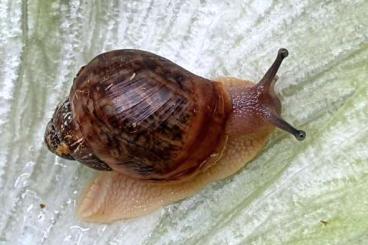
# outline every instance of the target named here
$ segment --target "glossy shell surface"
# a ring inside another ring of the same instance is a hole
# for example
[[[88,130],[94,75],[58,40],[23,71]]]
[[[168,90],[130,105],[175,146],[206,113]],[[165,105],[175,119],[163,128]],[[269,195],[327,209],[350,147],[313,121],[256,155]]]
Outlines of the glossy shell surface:
[[[177,180],[194,174],[212,161],[210,156],[216,156],[221,149],[225,138],[224,131],[228,117],[231,111],[231,105],[229,97],[220,83],[211,81],[192,74],[181,67],[166,59],[148,52],[136,50],[115,50],[98,56],[80,70],[74,82],[69,98],[72,109],[74,121],[81,131],[84,143],[88,145],[94,154],[113,169],[121,173],[137,178],[156,180]]]

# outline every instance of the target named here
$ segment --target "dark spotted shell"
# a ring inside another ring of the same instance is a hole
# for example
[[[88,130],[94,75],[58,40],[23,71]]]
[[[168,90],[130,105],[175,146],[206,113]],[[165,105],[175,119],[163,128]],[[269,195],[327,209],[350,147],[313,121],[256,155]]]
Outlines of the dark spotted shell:
[[[85,142],[97,157],[109,165],[112,169],[133,177],[154,180],[176,180],[195,173],[209,162],[210,156],[220,150],[224,137],[224,131],[231,108],[229,97],[221,84],[197,76],[168,60],[148,52],[137,50],[116,50],[99,55],[95,58],[79,72],[74,82],[69,98],[72,108],[75,123],[79,126]]]

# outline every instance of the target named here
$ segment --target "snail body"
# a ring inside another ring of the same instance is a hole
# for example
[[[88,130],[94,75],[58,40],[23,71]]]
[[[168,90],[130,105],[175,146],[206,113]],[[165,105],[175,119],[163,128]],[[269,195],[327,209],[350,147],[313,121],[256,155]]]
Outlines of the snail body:
[[[222,78],[214,81],[197,76],[163,57],[141,50],[116,50],[98,55],[78,72],[68,98],[57,107],[53,116],[46,129],[45,140],[49,150],[61,157],[72,160],[76,160],[92,168],[103,171],[87,189],[79,209],[80,216],[88,221],[109,222],[117,219],[135,217],[152,211],[163,205],[182,199],[195,193],[208,183],[233,174],[260,151],[275,127],[291,132],[299,141],[305,138],[305,132],[294,128],[280,117],[281,104],[274,92],[273,87],[276,80],[276,73],[282,61],[287,55],[287,49],[280,49],[276,60],[258,84],[233,78]]]

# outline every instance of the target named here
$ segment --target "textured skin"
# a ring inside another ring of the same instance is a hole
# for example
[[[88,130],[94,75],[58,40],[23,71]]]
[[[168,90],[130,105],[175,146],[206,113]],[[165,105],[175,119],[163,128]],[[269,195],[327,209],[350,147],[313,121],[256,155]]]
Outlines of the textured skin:
[[[268,126],[249,134],[241,135],[232,135],[228,137],[223,152],[219,153],[220,160],[206,170],[193,177],[191,180],[178,183],[152,183],[131,178],[115,172],[100,174],[91,184],[86,190],[78,208],[78,214],[84,220],[92,222],[107,223],[121,219],[126,219],[141,216],[149,213],[161,207],[190,196],[194,194],[211,182],[231,176],[257,155],[266,143],[269,136],[273,130],[273,126]],[[244,84],[251,85],[251,83],[231,78],[221,78],[221,80],[228,85]]]
[[[74,122],[80,130],[85,143],[96,156],[115,170],[131,177],[155,180],[180,180],[198,173],[200,169],[216,161],[215,153],[220,151],[223,145],[226,122],[231,111],[231,103],[229,97],[221,84],[197,76],[168,60],[147,52],[136,50],[115,50],[98,56],[80,71],[75,80],[69,97],[74,117]]]
[[[267,127],[271,127],[271,124],[267,117],[268,117],[268,112],[272,112],[276,115],[280,116],[281,110],[281,105],[280,101],[274,92],[274,85],[266,88],[258,86],[251,86],[243,81],[233,78],[221,78],[225,85],[227,90],[231,97],[232,103],[232,113],[227,123],[226,133],[229,135],[248,134],[258,130],[262,130]]]

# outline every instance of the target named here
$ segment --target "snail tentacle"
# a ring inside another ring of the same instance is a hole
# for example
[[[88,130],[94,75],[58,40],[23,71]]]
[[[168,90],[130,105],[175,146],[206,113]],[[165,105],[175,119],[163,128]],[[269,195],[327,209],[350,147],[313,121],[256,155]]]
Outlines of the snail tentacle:
[[[301,141],[305,139],[306,135],[305,131],[297,129],[290,124],[279,116],[278,114],[270,112],[268,112],[267,115],[269,116],[265,117],[275,126],[293,135],[297,140]]]
[[[279,78],[276,75],[277,72],[281,65],[283,60],[288,56],[288,50],[284,48],[282,48],[278,50],[278,54],[274,62],[257,85],[258,86],[270,87],[273,81],[275,81]]]

